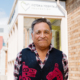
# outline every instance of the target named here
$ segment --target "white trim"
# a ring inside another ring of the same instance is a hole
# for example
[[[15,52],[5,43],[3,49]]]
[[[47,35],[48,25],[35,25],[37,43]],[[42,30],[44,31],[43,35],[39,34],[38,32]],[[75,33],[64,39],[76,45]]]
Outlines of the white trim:
[[[19,15],[18,18],[18,52],[20,52],[23,48],[24,41],[23,40],[24,36],[23,38],[24,34],[23,32],[24,30],[24,17],[21,15]]]
[[[68,36],[67,23],[67,11],[60,5],[59,0],[57,0],[57,4],[64,13],[65,15],[65,17],[61,19],[61,43],[63,54],[64,52],[67,56],[68,59]],[[64,36],[64,34],[65,34],[65,35]]]

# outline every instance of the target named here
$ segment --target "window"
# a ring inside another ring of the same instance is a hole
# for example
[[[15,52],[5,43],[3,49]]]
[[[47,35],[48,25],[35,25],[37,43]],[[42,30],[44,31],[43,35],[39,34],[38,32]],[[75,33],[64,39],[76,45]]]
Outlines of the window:
[[[33,42],[31,34],[32,31],[30,27],[29,29],[29,44]]]

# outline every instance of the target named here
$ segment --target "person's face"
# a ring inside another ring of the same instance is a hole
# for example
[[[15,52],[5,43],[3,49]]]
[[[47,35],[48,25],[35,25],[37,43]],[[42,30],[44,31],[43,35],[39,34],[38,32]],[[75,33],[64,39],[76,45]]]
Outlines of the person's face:
[[[49,47],[50,43],[51,43],[52,35],[51,31],[48,24],[44,22],[40,22],[42,23],[38,23],[34,25],[34,29],[32,34],[32,38],[34,43],[36,47],[46,48]]]

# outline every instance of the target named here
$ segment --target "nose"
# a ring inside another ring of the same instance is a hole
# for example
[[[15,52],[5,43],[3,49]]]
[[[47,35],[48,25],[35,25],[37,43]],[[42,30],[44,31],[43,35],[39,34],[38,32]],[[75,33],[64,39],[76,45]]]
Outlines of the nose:
[[[41,37],[45,37],[45,35],[43,31],[41,34]]]

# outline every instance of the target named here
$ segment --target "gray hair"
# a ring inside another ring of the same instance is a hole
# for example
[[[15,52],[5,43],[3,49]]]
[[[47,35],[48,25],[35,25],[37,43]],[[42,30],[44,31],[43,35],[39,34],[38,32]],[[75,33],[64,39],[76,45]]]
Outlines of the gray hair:
[[[35,24],[43,22],[47,23],[49,26],[50,30],[52,30],[51,23],[48,19],[44,18],[40,18],[38,19],[37,19],[33,21],[31,26],[32,30],[32,34],[33,33],[34,27]]]

